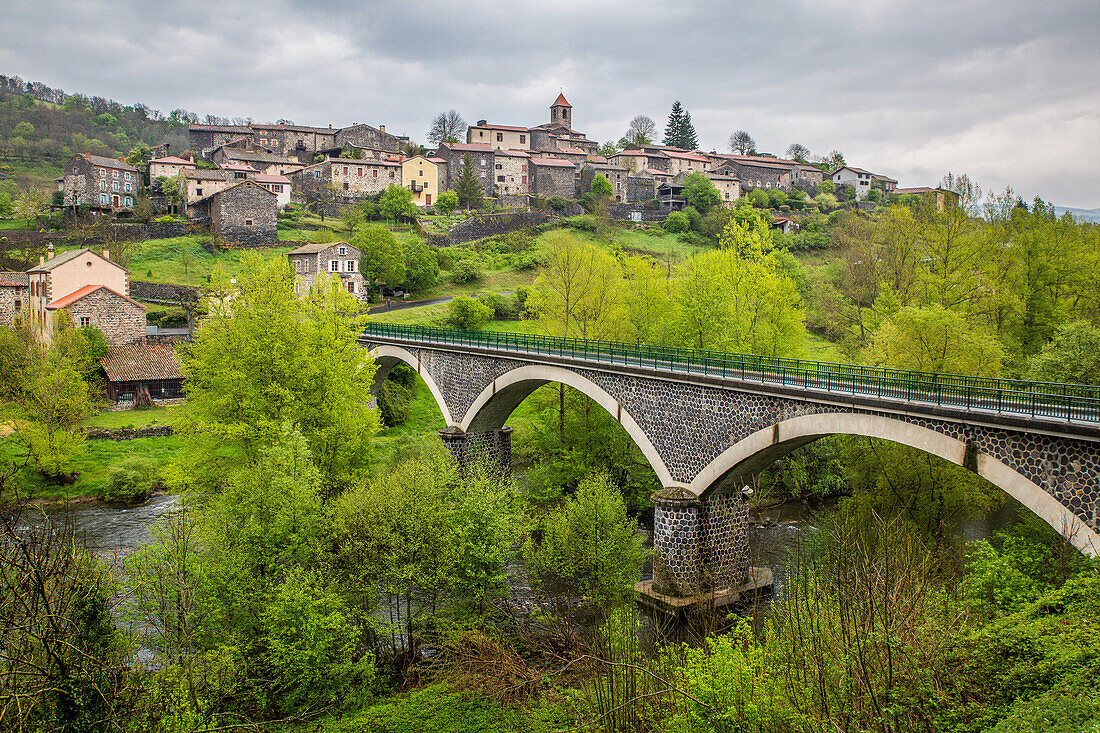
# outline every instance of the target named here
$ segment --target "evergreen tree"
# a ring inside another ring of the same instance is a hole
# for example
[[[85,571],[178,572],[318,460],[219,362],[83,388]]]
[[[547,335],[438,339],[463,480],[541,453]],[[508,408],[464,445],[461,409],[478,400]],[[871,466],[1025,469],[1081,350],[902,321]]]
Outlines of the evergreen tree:
[[[698,146],[698,140],[696,132],[692,122],[690,112],[684,111],[680,126],[679,141],[677,146],[686,150],[695,150]]]
[[[679,141],[683,126],[683,107],[678,99],[672,106],[662,143],[663,145],[672,146],[679,146]]]
[[[482,204],[483,189],[474,171],[471,157],[468,153],[463,156],[463,162],[454,189],[459,201],[459,205],[465,208],[477,208]]]

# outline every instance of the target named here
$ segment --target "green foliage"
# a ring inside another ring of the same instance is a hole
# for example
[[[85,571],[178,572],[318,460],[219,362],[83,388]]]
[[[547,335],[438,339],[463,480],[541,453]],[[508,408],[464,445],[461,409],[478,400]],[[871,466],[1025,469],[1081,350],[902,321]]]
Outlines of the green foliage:
[[[462,164],[454,185],[454,190],[458,198],[459,205],[467,209],[476,209],[481,207],[484,194],[484,190],[479,180],[470,155],[466,153],[463,157]]]
[[[1028,378],[1033,380],[1053,382],[1067,382],[1083,384],[1100,384],[1100,330],[1089,322],[1079,320],[1063,324],[1052,341],[1043,347],[1042,351],[1030,360]]]
[[[133,456],[111,467],[104,487],[103,500],[110,502],[122,502],[131,503],[143,500],[149,495],[158,479],[157,472],[158,467],[156,462],[145,457]]]
[[[382,193],[379,204],[381,215],[388,220],[396,220],[400,217],[415,217],[417,213],[416,205],[412,201],[412,191],[396,184],[390,184]]]
[[[441,213],[447,215],[459,207],[459,201],[457,193],[451,190],[447,190],[440,193],[436,199],[435,208]]]
[[[383,425],[387,427],[392,427],[403,424],[408,420],[411,401],[411,393],[410,388],[398,382],[387,379],[380,385],[377,401]]]
[[[359,269],[369,287],[377,283],[393,285],[403,282],[406,276],[405,257],[392,232],[379,225],[369,224],[359,228],[351,243],[361,251]]]
[[[559,195],[549,197],[548,201],[548,205],[556,211],[562,211],[566,209],[569,203],[567,199]]]
[[[904,369],[981,376],[999,376],[1005,352],[992,330],[980,324],[968,323],[963,314],[934,305],[929,307],[908,306],[897,311],[875,331],[869,356],[873,363]]]
[[[691,222],[687,214],[681,211],[674,211],[669,213],[662,225],[665,230],[672,233],[688,232],[691,228]]]
[[[612,185],[608,179],[601,174],[597,174],[593,179],[591,185],[591,192],[598,197],[610,197],[614,195],[614,190]]]
[[[439,283],[440,266],[436,250],[417,238],[416,240],[407,240],[404,244],[405,266],[405,282],[413,291],[426,291]]]
[[[484,279],[485,273],[483,262],[477,255],[469,255],[460,260],[455,263],[451,271],[451,281],[458,284],[477,282]]]
[[[480,330],[485,323],[493,317],[493,309],[479,301],[466,296],[460,296],[451,300],[448,310],[448,323],[456,328],[473,331]]]
[[[770,198],[764,189],[756,188],[751,191],[747,196],[747,198],[754,208],[767,208],[770,204]]]
[[[541,542],[529,540],[524,549],[525,562],[549,590],[587,598],[604,607],[620,605],[631,597],[641,564],[647,554],[636,531],[636,524],[627,514],[622,496],[606,473],[598,473],[585,478],[561,508],[550,513],[544,520]]]
[[[721,203],[721,195],[712,182],[704,174],[697,172],[692,172],[683,180],[683,195],[686,201],[699,212],[706,213]]]

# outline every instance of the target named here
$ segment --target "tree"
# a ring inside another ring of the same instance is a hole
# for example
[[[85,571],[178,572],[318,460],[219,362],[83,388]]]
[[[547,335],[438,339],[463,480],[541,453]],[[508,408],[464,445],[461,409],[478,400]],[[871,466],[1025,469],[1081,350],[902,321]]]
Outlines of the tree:
[[[444,214],[448,214],[455,210],[459,205],[459,201],[457,193],[451,190],[447,190],[440,193],[437,198],[435,206],[437,210]]]
[[[298,426],[329,489],[345,486],[369,461],[371,438],[378,426],[377,412],[365,408],[375,369],[372,359],[355,342],[364,321],[358,301],[333,278],[323,275],[304,298],[296,296],[294,274],[285,260],[266,260],[249,252],[235,288],[223,281],[207,304],[208,315],[194,342],[176,352],[186,381],[190,419],[186,432],[195,442],[195,449],[185,452],[173,478],[176,483],[202,483],[225,478],[206,474],[227,460],[211,456],[230,445],[241,458],[254,460],[283,434],[286,422]]]
[[[940,188],[956,193],[959,197],[959,203],[969,214],[977,214],[983,195],[982,188],[965,173],[957,174],[949,171],[941,178]]]
[[[149,223],[156,214],[148,195],[142,194],[137,197],[134,207],[134,215],[137,220],[145,224]]]
[[[494,313],[493,309],[467,296],[459,296],[451,300],[448,310],[448,322],[456,328],[471,331],[481,330],[482,326],[493,317]]]
[[[1078,320],[1063,324],[1054,339],[1032,358],[1029,364],[1028,379],[1052,382],[1066,382],[1084,384],[1100,384],[1100,329],[1085,321]]]
[[[606,473],[601,472],[584,479],[562,508],[545,518],[541,543],[528,542],[524,549],[524,557],[527,564],[548,589],[591,599],[604,608],[612,608],[630,598],[642,563],[647,555],[635,530],[635,521],[628,516],[623,498]]]
[[[686,201],[697,210],[704,214],[721,203],[721,195],[710,179],[699,172],[694,172],[686,176],[683,182],[683,195]]]
[[[384,218],[395,221],[400,217],[414,217],[417,212],[417,207],[412,201],[412,191],[396,184],[391,184],[383,191],[379,200],[380,212]]]
[[[681,104],[677,99],[672,106],[666,127],[662,143],[667,146],[671,146],[680,147],[679,143],[682,132],[684,115],[684,111]]]
[[[873,363],[900,369],[990,377],[999,376],[1004,356],[1004,350],[995,334],[987,327],[970,323],[959,313],[935,304],[928,306],[907,306],[900,309],[875,331],[869,354]]]
[[[127,163],[134,166],[143,165],[149,162],[152,156],[152,151],[149,146],[143,143],[141,143],[131,149],[126,159]]]
[[[649,117],[645,115],[637,115],[631,121],[627,132],[624,137],[627,142],[632,145],[637,146],[652,144],[656,131],[655,122]]]
[[[737,130],[730,135],[728,142],[729,150],[743,155],[754,154],[756,151],[756,142],[749,133],[743,130]]]
[[[440,112],[433,120],[427,138],[430,143],[437,146],[442,143],[457,143],[466,134],[467,124],[461,115],[454,108],[444,112]]]
[[[614,194],[614,190],[612,185],[608,179],[602,174],[598,174],[592,179],[591,192],[596,196],[602,198],[611,198]]]
[[[40,470],[48,476],[58,476],[66,471],[83,446],[83,435],[74,428],[92,412],[92,404],[87,383],[79,372],[79,361],[54,357],[44,360],[35,376],[31,379],[24,404],[32,418],[18,430],[18,437]]]
[[[801,163],[807,163],[810,157],[810,150],[804,145],[797,143],[792,143],[788,148],[786,152],[787,157]]]
[[[32,184],[26,184],[20,190],[13,204],[13,213],[15,218],[26,219],[35,218],[49,207],[50,199],[43,190]]]
[[[824,166],[827,171],[835,171],[846,166],[846,162],[844,156],[840,151],[835,149],[825,156],[818,159],[820,164]]]
[[[690,112],[685,110],[680,130],[678,147],[688,150],[694,150],[698,148],[698,137],[691,118]]]
[[[387,284],[392,285],[400,283],[405,279],[406,273],[404,253],[398,245],[393,233],[380,225],[369,224],[360,228],[351,243],[361,251],[360,270],[369,289],[374,284]]]
[[[455,183],[454,189],[460,205],[467,209],[476,209],[480,207],[483,199],[483,188],[475,171],[470,154],[466,153],[463,157],[462,165]]]
[[[597,154],[604,157],[612,157],[625,147],[627,139],[623,138],[616,142],[609,141],[602,144],[597,150]]]

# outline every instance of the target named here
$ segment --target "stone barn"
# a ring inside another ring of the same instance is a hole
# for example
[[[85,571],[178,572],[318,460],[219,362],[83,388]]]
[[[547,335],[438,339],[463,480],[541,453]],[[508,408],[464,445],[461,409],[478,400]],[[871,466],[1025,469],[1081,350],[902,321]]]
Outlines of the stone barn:
[[[226,241],[249,247],[276,245],[277,241],[277,195],[254,181],[248,179],[188,203],[188,215],[200,223],[207,224],[213,232]]]
[[[183,386],[184,376],[175,357],[173,345],[168,343],[149,343],[140,341],[113,347],[99,360],[107,379],[107,395],[113,406],[123,409],[140,405],[159,405],[178,404],[184,400]]]

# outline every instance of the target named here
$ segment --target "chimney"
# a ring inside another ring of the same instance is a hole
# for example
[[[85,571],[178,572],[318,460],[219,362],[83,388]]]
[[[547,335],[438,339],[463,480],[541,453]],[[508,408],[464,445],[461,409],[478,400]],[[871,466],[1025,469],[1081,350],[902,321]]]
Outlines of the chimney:
[[[103,249],[102,252],[103,259],[110,260],[110,253],[108,249]]]
[[[45,257],[41,256],[40,256],[39,260],[40,260],[39,264],[42,265],[45,263]]]
[[[477,126],[486,126],[487,124],[487,120],[483,119],[477,121]]]
[[[52,259],[55,255],[55,249],[53,243],[49,241],[47,248],[47,259]]]
[[[384,124],[379,126],[379,130],[384,133],[386,130],[386,128]]]
[[[333,127],[331,123],[329,124],[329,128],[331,131],[332,127]]]

